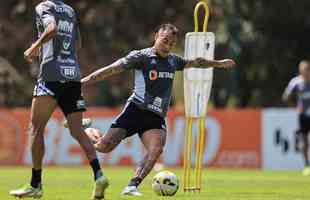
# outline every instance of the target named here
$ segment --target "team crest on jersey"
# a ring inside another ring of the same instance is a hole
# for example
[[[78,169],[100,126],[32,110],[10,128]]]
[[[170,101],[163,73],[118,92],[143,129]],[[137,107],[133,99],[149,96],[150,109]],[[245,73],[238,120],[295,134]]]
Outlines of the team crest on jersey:
[[[171,59],[168,59],[169,64],[172,66],[175,64],[173,59],[169,58]]]
[[[63,48],[66,50],[68,50],[71,44],[71,42],[69,41],[65,41],[64,39],[63,44]]]

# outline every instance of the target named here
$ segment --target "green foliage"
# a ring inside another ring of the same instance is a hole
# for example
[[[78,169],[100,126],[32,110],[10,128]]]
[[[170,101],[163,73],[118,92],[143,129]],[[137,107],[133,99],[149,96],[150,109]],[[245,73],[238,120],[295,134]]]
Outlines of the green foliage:
[[[257,1],[225,0],[211,0],[211,18],[209,26],[210,31],[216,32],[217,38],[216,58],[232,57],[238,61],[238,67],[230,72],[216,71],[213,95],[214,104],[218,106],[224,106],[234,98],[234,106],[281,106],[280,96],[289,79],[296,74],[299,61],[310,57],[310,16],[308,12],[310,8],[310,0],[261,0]],[[105,65],[126,54],[131,50],[146,47],[152,45],[153,33],[158,24],[169,22],[176,24],[181,29],[181,35],[177,50],[183,49],[184,34],[193,30],[193,10],[197,1],[173,0],[161,0],[151,1],[133,0],[129,1],[121,0],[98,0],[94,1],[68,0],[66,1],[77,9],[80,17],[84,47],[79,54],[83,76],[100,67]],[[30,72],[28,64],[23,60],[23,52],[30,44],[33,39],[32,34],[33,25],[32,20],[34,8],[31,1],[16,1],[9,0],[3,2],[0,8],[0,54],[11,62],[25,78],[29,82],[33,76]],[[20,105],[20,100],[25,99],[24,104],[28,106],[32,91],[30,90],[27,94],[20,97],[18,103],[11,99],[11,105]],[[96,85],[97,89],[90,89],[85,92],[86,97],[94,96],[100,86]],[[124,103],[124,100],[114,100],[112,95],[110,100],[104,102]],[[98,104],[95,100],[91,100],[87,105]],[[126,80],[130,79],[130,75],[124,75]],[[116,84],[121,83],[122,79],[117,79]],[[112,106],[103,102],[101,105]]]

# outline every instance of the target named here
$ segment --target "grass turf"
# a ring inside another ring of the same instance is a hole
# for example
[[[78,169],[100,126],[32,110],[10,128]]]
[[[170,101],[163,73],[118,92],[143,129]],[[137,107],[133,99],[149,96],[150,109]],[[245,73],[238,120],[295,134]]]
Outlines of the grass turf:
[[[300,172],[278,172],[250,170],[230,170],[208,169],[203,172],[204,186],[203,191],[199,194],[184,194],[180,185],[180,189],[174,197],[160,197],[156,196],[151,189],[151,179],[156,172],[152,172],[142,184],[139,190],[145,195],[141,197],[125,197],[120,195],[121,191],[133,174],[133,168],[127,168],[117,167],[115,168],[106,168],[105,172],[110,181],[110,186],[106,192],[106,200],[146,199],[148,200],[167,199],[190,200],[310,200],[310,177],[303,177]],[[87,167],[48,167],[43,170],[44,175],[43,180],[44,195],[42,199],[47,200],[85,200],[90,198],[93,182],[91,169]],[[27,182],[30,178],[31,169],[24,167],[0,167],[0,200],[15,199],[8,195],[9,190],[20,186]],[[181,180],[182,169],[169,169],[178,175]]]

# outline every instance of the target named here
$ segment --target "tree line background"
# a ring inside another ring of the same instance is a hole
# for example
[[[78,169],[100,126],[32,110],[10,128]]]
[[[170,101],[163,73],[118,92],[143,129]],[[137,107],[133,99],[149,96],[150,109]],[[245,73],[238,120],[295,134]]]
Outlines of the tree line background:
[[[208,30],[216,33],[216,58],[234,58],[237,62],[237,67],[230,71],[215,70],[215,75],[211,100],[212,104],[216,107],[251,107],[282,106],[281,95],[289,79],[297,74],[300,60],[310,58],[310,16],[308,12],[310,8],[310,0],[262,0],[252,1],[230,0],[210,0],[211,15]],[[155,27],[161,24],[169,22],[175,24],[180,30],[180,37],[175,52],[183,55],[185,33],[193,31],[193,10],[197,0],[111,0],[64,0],[76,9],[79,15],[80,25],[83,41],[83,47],[79,53],[79,57],[83,76],[122,57],[132,50],[152,46]],[[32,92],[38,69],[37,63],[30,65],[23,60],[23,51],[32,43],[34,36],[34,26],[33,22],[34,10],[34,1],[26,0],[6,0],[1,2],[0,11],[0,106],[14,107],[19,106],[29,106],[31,102]],[[89,87],[83,93],[89,106],[106,106],[115,107],[123,104],[131,92],[133,75],[127,72]],[[172,104],[182,101],[182,75],[179,74],[175,83],[176,88]]]

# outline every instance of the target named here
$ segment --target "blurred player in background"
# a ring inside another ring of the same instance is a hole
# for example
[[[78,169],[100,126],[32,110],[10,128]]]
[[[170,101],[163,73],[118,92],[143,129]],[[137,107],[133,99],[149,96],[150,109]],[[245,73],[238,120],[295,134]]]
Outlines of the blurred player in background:
[[[166,140],[166,128],[165,117],[170,101],[174,77],[176,71],[182,71],[184,68],[195,67],[205,68],[209,67],[222,68],[229,68],[234,66],[235,62],[229,59],[216,61],[217,60],[207,60],[203,58],[199,58],[192,60],[186,60],[179,56],[170,53],[177,41],[178,30],[173,24],[163,24],[156,30],[154,46],[146,49],[131,51],[127,56],[120,59],[108,66],[102,68],[82,79],[82,84],[84,85],[99,81],[127,70],[131,70],[135,72],[134,92],[128,100],[123,110],[115,120],[106,134],[101,137],[98,130],[86,131],[95,144],[96,149],[100,152],[107,153],[111,151],[124,139],[138,133],[143,144],[147,152],[145,156],[137,169],[136,173],[122,192],[123,195],[133,195],[138,196],[142,195],[137,189],[139,185],[152,169],[157,160],[163,151]]]
[[[310,62],[307,60],[302,60],[299,65],[299,75],[291,80],[285,90],[283,96],[283,100],[288,101],[294,94],[297,98],[297,109],[299,113],[299,130],[295,133],[297,133],[297,137],[301,137],[303,142],[303,148],[302,150],[305,163],[305,167],[303,171],[303,175],[309,176],[310,174],[309,155],[308,157],[309,144],[308,137],[310,129]]]
[[[101,170],[99,162],[96,156],[96,152],[90,140],[84,132],[82,125],[82,112],[85,111],[85,103],[81,94],[80,71],[77,56],[77,50],[81,45],[81,41],[78,26],[78,21],[74,10],[69,6],[60,0],[48,0],[42,2],[36,6],[35,10],[38,35],[38,39],[24,52],[24,56],[27,61],[32,62],[38,55],[40,58],[40,72],[37,83],[34,90],[31,109],[30,132],[31,137],[32,169],[32,175],[30,183],[19,189],[10,191],[11,195],[21,198],[28,197],[39,198],[43,195],[42,184],[42,161],[45,153],[44,140],[44,129],[54,110],[59,106],[67,119],[71,135],[80,145],[84,151],[88,159],[93,170],[95,183],[93,192],[92,199],[102,199],[104,190],[109,185]]]

